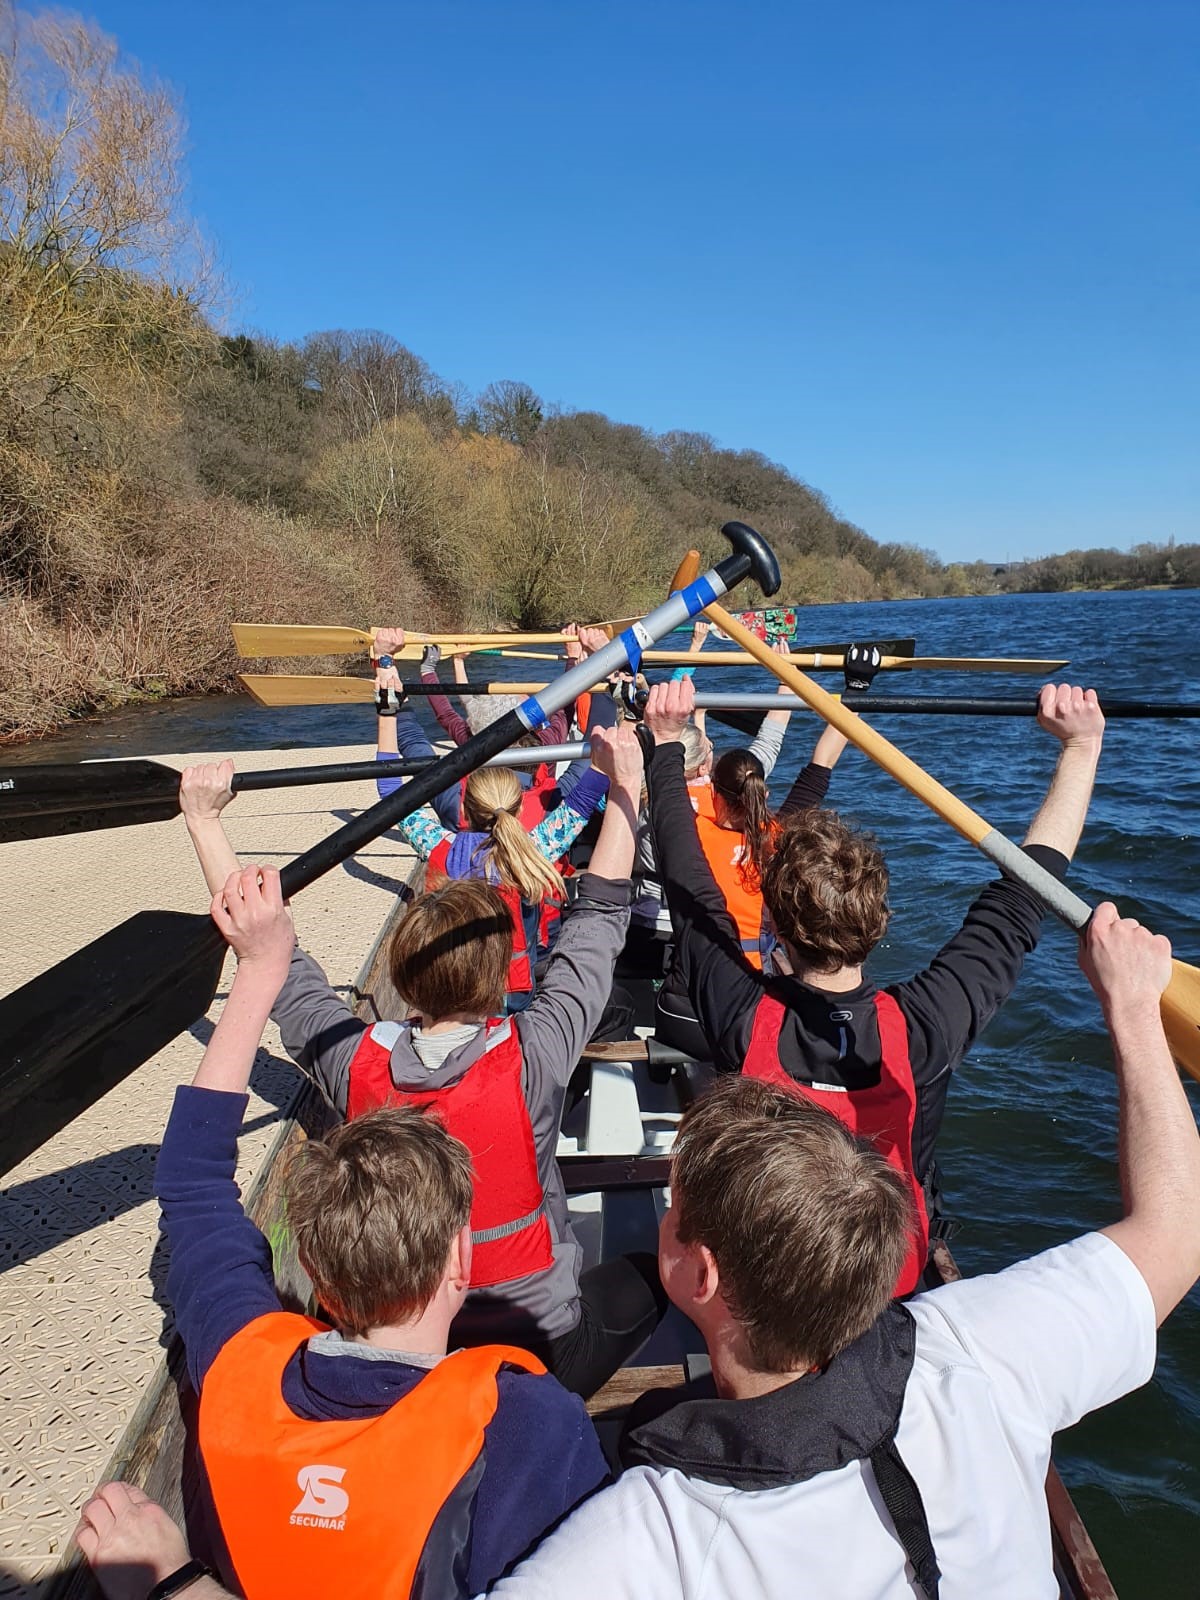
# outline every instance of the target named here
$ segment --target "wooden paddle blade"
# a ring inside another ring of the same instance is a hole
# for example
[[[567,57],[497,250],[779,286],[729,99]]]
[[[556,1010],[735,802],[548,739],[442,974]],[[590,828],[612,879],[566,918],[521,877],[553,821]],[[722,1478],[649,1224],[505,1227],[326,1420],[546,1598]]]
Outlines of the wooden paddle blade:
[[[235,624],[231,625],[235,644],[241,657],[251,658],[356,653],[371,646],[374,632],[339,626],[303,625]]]
[[[271,707],[330,704],[370,704],[376,699],[373,680],[366,677],[240,674],[240,682],[260,705]]]
[[[1167,1039],[1176,1062],[1193,1078],[1200,1080],[1200,969],[1178,960],[1173,960],[1171,980],[1162,998],[1160,1010]]]
[[[6,1171],[55,1134],[207,1011],[216,992],[227,946],[209,917],[179,912],[143,911],[0,1001],[0,1173]]]
[[[670,583],[668,594],[679,592],[695,581],[701,570],[701,557],[697,550],[692,549],[687,552],[680,563]]]
[[[179,771],[147,759],[17,767],[0,772],[0,842],[58,836],[170,819],[178,814]]]

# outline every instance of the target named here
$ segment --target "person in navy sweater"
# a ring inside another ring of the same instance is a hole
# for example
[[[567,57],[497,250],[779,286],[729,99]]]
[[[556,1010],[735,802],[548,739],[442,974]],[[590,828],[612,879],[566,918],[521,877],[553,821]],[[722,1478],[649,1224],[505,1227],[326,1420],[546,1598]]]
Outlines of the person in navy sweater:
[[[274,1583],[284,1571],[310,1572],[334,1520],[340,1556],[375,1572],[402,1555],[418,1588],[424,1561],[452,1556],[464,1593],[480,1593],[607,1477],[606,1463],[583,1405],[527,1354],[501,1345],[447,1355],[448,1331],[470,1284],[471,1156],[437,1121],[410,1107],[376,1111],[307,1146],[285,1179],[288,1216],[301,1261],[335,1327],[284,1313],[273,1276],[270,1245],[242,1210],[234,1173],[249,1076],[263,1029],[289,968],[296,935],[273,868],[249,867],[232,875],[211,905],[214,920],[240,960],[230,994],[192,1086],[179,1087],[160,1152],[155,1186],[171,1258],[167,1286],[192,1383],[201,1397],[200,1446],[223,1537],[241,1587],[251,1600],[265,1589],[257,1568],[265,1563]],[[386,1500],[411,1507],[404,1519],[372,1516]],[[429,1501],[423,1521],[412,1505],[417,1489]],[[429,1424],[431,1393],[438,1395],[435,1430]]]

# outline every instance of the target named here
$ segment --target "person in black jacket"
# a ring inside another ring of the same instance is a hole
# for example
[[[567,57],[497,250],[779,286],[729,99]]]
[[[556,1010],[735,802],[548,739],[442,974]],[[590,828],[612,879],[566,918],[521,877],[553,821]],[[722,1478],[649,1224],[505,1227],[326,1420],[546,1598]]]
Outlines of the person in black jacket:
[[[924,970],[881,991],[862,968],[887,927],[887,868],[872,839],[849,828],[833,813],[784,807],[774,858],[763,883],[764,899],[792,974],[765,978],[744,961],[728,911],[699,845],[684,781],[680,734],[694,706],[694,689],[688,680],[653,687],[644,720],[656,744],[647,768],[655,851],[678,935],[675,962],[719,1072],[743,1072],[758,1024],[759,1056],[765,1044],[788,1080],[833,1109],[849,1111],[851,1096],[878,1088],[885,1062],[880,1030],[895,1004],[906,1036],[895,1053],[906,1055],[915,1099],[908,1135],[911,1169],[925,1193],[931,1221],[937,1212],[934,1155],[950,1074],[1016,985],[1025,956],[1037,945],[1043,914],[1041,903],[1025,886],[1003,877],[987,885],[972,904],[961,927]],[[1054,780],[1023,842],[1026,853],[1061,879],[1079,842],[1100,755],[1105,720],[1094,691],[1047,684],[1041,692],[1037,722],[1061,744]],[[777,1026],[767,1027],[759,1006],[766,998],[780,1008]]]

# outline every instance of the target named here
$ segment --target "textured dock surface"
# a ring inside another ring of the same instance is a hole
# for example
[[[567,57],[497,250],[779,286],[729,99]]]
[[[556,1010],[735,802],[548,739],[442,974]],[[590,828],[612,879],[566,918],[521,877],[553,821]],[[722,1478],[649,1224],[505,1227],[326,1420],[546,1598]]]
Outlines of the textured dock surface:
[[[0,1596],[31,1595],[67,1555],[80,1504],[101,1479],[161,1362],[172,1329],[152,1189],[158,1144],[177,1084],[191,1080],[224,997],[230,966],[211,1014],[121,1084],[5,1178],[0,1210]],[[6,935],[0,953],[0,993],[8,993],[142,908],[205,910],[207,893],[181,820],[2,847]],[[311,886],[295,904],[299,937],[341,991],[349,992],[411,866],[411,852],[390,836]],[[376,798],[373,784],[245,793],[224,813],[232,843],[244,860],[280,866]],[[299,1080],[270,1028],[256,1064],[241,1147],[239,1177],[244,1193],[260,1169]],[[269,751],[239,756],[244,769],[296,764],[296,751]],[[303,752],[303,761],[370,759],[371,748]],[[182,755],[157,758],[179,767],[212,756]]]

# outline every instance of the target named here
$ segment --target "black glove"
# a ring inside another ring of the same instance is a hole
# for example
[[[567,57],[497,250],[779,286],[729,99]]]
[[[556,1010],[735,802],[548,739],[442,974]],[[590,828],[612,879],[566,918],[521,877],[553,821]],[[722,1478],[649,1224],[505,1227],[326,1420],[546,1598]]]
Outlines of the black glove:
[[[376,693],[377,714],[381,717],[395,717],[407,702],[407,695],[402,691],[398,694],[395,688],[389,686],[378,689]]]
[[[852,643],[847,647],[844,657],[844,677],[847,690],[865,692],[869,690],[874,678],[882,663],[882,655],[877,645]]]
[[[638,686],[635,680],[626,677],[614,686],[614,693],[627,718],[640,723],[643,717],[648,694]]]

